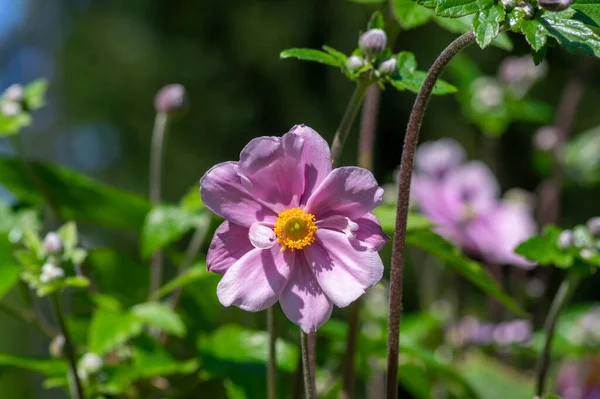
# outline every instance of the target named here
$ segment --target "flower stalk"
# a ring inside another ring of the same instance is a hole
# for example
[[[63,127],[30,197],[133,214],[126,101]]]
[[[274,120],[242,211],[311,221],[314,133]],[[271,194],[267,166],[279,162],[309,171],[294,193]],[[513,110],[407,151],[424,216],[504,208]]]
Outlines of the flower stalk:
[[[311,368],[309,356],[308,341],[308,335],[300,329],[301,353],[305,394],[305,399],[316,399],[315,388],[311,374]]]
[[[277,340],[275,322],[274,307],[272,306],[267,309],[267,328],[269,336],[269,355],[267,379],[268,391],[268,399],[277,399],[277,371],[276,348],[276,338]]]
[[[334,164],[338,163],[345,142],[349,134],[350,130],[363,101],[366,92],[370,84],[370,82],[366,80],[359,80],[353,94],[347,107],[334,137],[331,147],[331,157]]]
[[[439,56],[430,69],[413,106],[407,127],[401,161],[395,231],[393,240],[389,300],[388,337],[387,366],[387,376],[386,387],[388,399],[397,399],[397,388],[400,319],[401,317],[404,253],[409,203],[409,197],[413,166],[413,162],[420,130],[428,103],[434,87],[442,72],[455,55],[476,41],[473,32],[467,32],[452,42]]]
[[[71,395],[73,399],[85,399],[85,396],[83,388],[77,372],[76,357],[75,348],[70,333],[67,326],[64,314],[58,294],[54,293],[50,298],[57,321],[62,334],[65,340],[64,351],[69,367],[69,383]]]
[[[152,137],[150,167],[150,197],[151,203],[155,206],[159,204],[161,200],[162,167],[165,137],[167,132],[169,118],[167,112],[158,111],[155,119]],[[162,251],[158,251],[152,255],[151,268],[149,296],[159,289],[161,284],[163,264],[164,259]]]
[[[543,395],[546,378],[550,363],[551,348],[557,320],[560,313],[564,307],[568,302],[579,284],[581,277],[575,274],[568,274],[561,284],[554,298],[544,324],[544,329],[546,333],[543,350],[536,364],[536,393],[540,398]]]

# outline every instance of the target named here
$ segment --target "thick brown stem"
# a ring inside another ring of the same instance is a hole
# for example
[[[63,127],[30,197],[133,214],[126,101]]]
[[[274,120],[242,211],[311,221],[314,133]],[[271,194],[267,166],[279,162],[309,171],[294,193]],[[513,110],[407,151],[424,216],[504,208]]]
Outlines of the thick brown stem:
[[[419,133],[427,106],[436,82],[445,68],[454,56],[462,50],[476,41],[472,31],[464,34],[451,43],[440,55],[433,64],[428,73],[414,104],[408,123],[401,160],[395,232],[393,240],[390,285],[388,331],[387,374],[386,386],[388,399],[397,399],[397,383],[400,321],[402,309],[402,294],[404,253],[409,202],[409,196],[412,174],[414,156],[419,138]]]

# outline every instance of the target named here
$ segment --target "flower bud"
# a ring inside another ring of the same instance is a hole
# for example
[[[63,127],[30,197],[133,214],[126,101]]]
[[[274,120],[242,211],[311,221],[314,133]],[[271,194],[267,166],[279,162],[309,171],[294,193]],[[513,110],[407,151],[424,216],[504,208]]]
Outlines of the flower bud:
[[[516,5],[516,0],[501,0],[501,3],[506,10],[512,10]]]
[[[379,67],[379,71],[383,74],[392,75],[396,73],[398,68],[398,64],[396,59],[395,58],[391,58],[382,62]]]
[[[88,374],[94,374],[101,370],[103,366],[103,362],[102,358],[98,355],[90,352],[83,355],[79,362],[79,369],[83,370]]]
[[[586,225],[590,233],[595,236],[600,235],[600,217],[594,217],[590,219],[589,219]]]
[[[365,61],[361,57],[354,55],[350,56],[347,60],[347,67],[352,71],[356,71],[363,67],[365,65]]]
[[[533,143],[535,148],[541,151],[551,151],[557,147],[559,139],[559,133],[558,129],[554,126],[544,126],[537,130],[533,138]]]
[[[592,258],[596,253],[594,250],[588,248],[584,248],[582,249],[581,249],[579,254],[582,259],[588,260]]]
[[[168,114],[177,114],[184,113],[187,107],[187,95],[184,86],[180,84],[169,84],[161,88],[156,95],[154,103],[156,111]]]
[[[22,112],[22,108],[21,104],[17,102],[7,101],[3,101],[1,104],[1,113],[5,116],[9,117],[17,115]]]
[[[6,89],[3,94],[2,97],[6,101],[19,103],[23,101],[24,99],[24,92],[23,87],[19,84],[13,84]]]
[[[362,35],[359,40],[359,47],[366,56],[373,57],[379,55],[385,49],[387,42],[387,35],[383,30],[379,29],[371,29]]]
[[[548,11],[555,12],[559,12],[564,10],[568,8],[573,4],[573,0],[537,0],[540,7]]]
[[[62,278],[65,274],[62,268],[58,267],[51,263],[47,263],[43,265],[42,270],[40,277],[40,282],[45,283],[43,284]]]
[[[59,358],[63,357],[63,351],[65,343],[65,339],[63,335],[57,335],[51,342],[49,348],[49,352],[51,356],[55,358]]]
[[[59,255],[63,250],[63,243],[61,239],[57,233],[53,232],[49,232],[45,237],[43,243],[44,249],[47,255]]]
[[[557,246],[561,249],[566,249],[574,245],[574,236],[572,231],[570,230],[565,230],[560,233],[560,234],[557,241]]]
[[[534,17],[535,13],[535,9],[530,3],[526,2],[520,2],[514,9],[522,11],[524,15],[527,19],[531,19]]]

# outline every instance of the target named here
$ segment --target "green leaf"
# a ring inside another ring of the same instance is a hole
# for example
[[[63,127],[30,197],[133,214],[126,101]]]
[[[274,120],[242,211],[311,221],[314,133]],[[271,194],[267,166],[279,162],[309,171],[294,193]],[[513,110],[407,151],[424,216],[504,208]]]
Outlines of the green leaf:
[[[492,296],[502,303],[509,309],[521,317],[528,318],[529,316],[511,296],[502,289],[491,275],[478,263],[468,258],[459,252],[457,248],[440,236],[433,232],[428,230],[415,230],[407,233],[406,242],[411,245],[415,246],[435,255],[444,261],[452,269],[463,276],[487,294]]]
[[[48,192],[57,204],[66,219],[85,222],[93,222],[104,226],[138,231],[142,227],[144,219],[150,208],[149,203],[146,198],[97,182],[84,175],[58,166],[45,163],[32,162],[32,166],[41,181],[43,181]],[[0,183],[20,201],[40,205],[47,202],[41,192],[33,189],[35,186],[19,160],[15,158],[0,158]]]
[[[393,0],[393,8],[394,16],[403,30],[413,29],[425,24],[431,19],[434,14],[432,10],[422,6],[412,0]]]
[[[267,333],[263,331],[255,331],[231,324],[229,324],[214,331],[209,335],[203,335],[199,337],[197,345],[201,355],[207,357],[217,360],[220,364],[213,365],[214,371],[226,372],[228,363],[240,364],[257,363],[261,365],[265,365],[268,359],[268,342],[269,338]],[[298,354],[296,347],[282,339],[278,338],[276,344],[278,368],[289,373],[293,373],[296,369]]]
[[[385,2],[387,0],[347,0],[354,3],[365,4],[377,4]]]
[[[341,65],[345,65],[348,57],[343,53],[327,45],[323,45],[322,47],[324,51],[325,51],[336,58],[341,64]]]
[[[568,142],[560,155],[562,161],[565,166],[566,173],[569,178],[580,184],[587,185],[594,185],[600,182],[600,159],[597,155],[600,150],[600,126],[594,128],[580,133]]]
[[[145,220],[142,232],[141,245],[142,256],[147,258],[159,249],[164,248],[169,244],[179,239],[195,226],[206,224],[207,214],[192,213],[180,207],[171,205],[159,205],[150,211]]]
[[[148,326],[158,328],[163,331],[179,337],[184,337],[186,333],[186,328],[183,322],[176,312],[169,307],[168,305],[156,302],[150,302],[137,305],[131,309],[131,313],[135,315],[141,322]]]
[[[407,89],[416,93],[419,92],[426,76],[426,72],[416,70],[417,64],[414,54],[407,52],[399,52],[397,56],[399,74],[394,78],[389,80],[391,84],[399,90],[403,90]],[[455,87],[439,79],[434,87],[433,94],[440,95],[453,93],[457,91]]]
[[[593,30],[582,22],[574,19],[570,19],[566,16],[570,16],[573,14],[561,12],[562,13],[548,13],[544,14],[540,21],[548,34],[557,40],[559,44],[567,50],[572,52],[581,51],[587,54],[600,57],[600,36],[596,35]]]
[[[142,332],[143,325],[139,318],[132,313],[126,312],[109,311],[102,309],[98,309],[94,314],[89,328],[88,341],[89,351],[97,354],[102,355],[122,345],[132,338],[138,335]]]
[[[27,126],[31,123],[31,116],[28,114],[23,112],[16,115],[10,116],[5,115],[0,112],[0,137],[7,136],[15,135],[23,128]]]
[[[443,18],[435,16],[433,20],[437,25],[453,33],[462,34],[472,29],[473,19],[473,15],[463,17],[454,19],[447,18]],[[509,37],[505,32],[502,32],[490,43],[494,46],[507,51],[513,51],[513,45]]]
[[[69,222],[62,226],[57,232],[63,243],[65,253],[70,253],[77,248],[78,242],[78,234],[76,224],[72,222]]]
[[[4,235],[0,234],[0,299],[12,289],[18,282],[21,269],[17,263],[11,255],[12,249],[8,241],[8,238]]]
[[[436,9],[436,14],[441,17],[456,18],[475,13],[478,11],[480,7],[477,0],[439,0]]]
[[[385,204],[374,209],[373,212],[378,219],[385,233],[390,236],[394,235],[396,215],[396,206]],[[427,218],[420,214],[413,212],[408,212],[407,231],[422,229],[426,229],[432,226],[431,222]]]
[[[0,368],[6,367],[13,368],[17,368],[37,372],[49,376],[54,376],[66,373],[67,371],[67,364],[64,360],[48,358],[37,358],[20,356],[5,354],[0,354]]]
[[[317,62],[336,67],[341,67],[342,65],[338,59],[330,54],[320,50],[304,48],[292,48],[282,51],[280,54],[280,58],[284,59],[287,58],[296,58],[301,60]]]
[[[169,294],[175,290],[179,288],[185,287],[187,285],[212,275],[207,271],[205,262],[201,262],[194,265],[183,272],[178,276],[169,282],[164,285],[157,291],[153,297],[154,301],[160,299]]]
[[[497,37],[500,32],[500,24],[504,19],[505,15],[505,11],[501,3],[493,4],[493,3],[488,6],[490,7],[483,8],[476,13],[473,22],[473,28],[477,42],[481,48],[486,48]]]
[[[577,11],[574,17],[588,25],[596,27],[600,27],[600,3],[596,0],[575,0],[575,1],[571,8]]]
[[[469,353],[461,363],[457,365],[457,368],[470,384],[477,394],[478,398],[493,399],[530,399],[534,397],[533,381],[520,371],[509,367],[501,363],[494,359],[475,353]]]
[[[515,250],[516,253],[521,255],[530,260],[536,262],[541,265],[555,265],[559,267],[566,268],[571,267],[574,263],[577,250],[573,249],[567,249],[565,250],[558,248],[557,244],[561,230],[553,225],[546,226],[542,235],[533,237],[519,245]]]
[[[375,11],[372,15],[369,21],[368,25],[368,29],[385,29],[384,19],[383,14],[379,11]]]
[[[182,197],[179,203],[180,207],[189,212],[198,211],[205,209],[205,207],[201,199],[199,192],[199,186],[195,185]]]
[[[547,35],[546,31],[544,27],[539,20],[524,20],[521,25],[521,30],[524,34],[527,41],[529,43],[533,50],[538,51],[545,47],[547,40]]]
[[[45,101],[45,97],[48,85],[47,80],[42,78],[33,81],[28,84],[24,86],[24,99],[28,109],[32,111],[40,108],[44,105]]]

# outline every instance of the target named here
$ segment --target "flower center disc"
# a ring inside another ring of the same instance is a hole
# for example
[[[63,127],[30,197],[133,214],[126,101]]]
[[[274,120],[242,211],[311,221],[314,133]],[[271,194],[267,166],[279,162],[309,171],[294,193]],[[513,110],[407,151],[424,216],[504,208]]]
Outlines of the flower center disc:
[[[283,249],[300,250],[313,243],[315,240],[314,234],[318,228],[315,224],[315,216],[305,212],[299,208],[292,208],[281,212],[279,214],[274,227],[274,231],[278,239],[278,243],[283,246]]]

